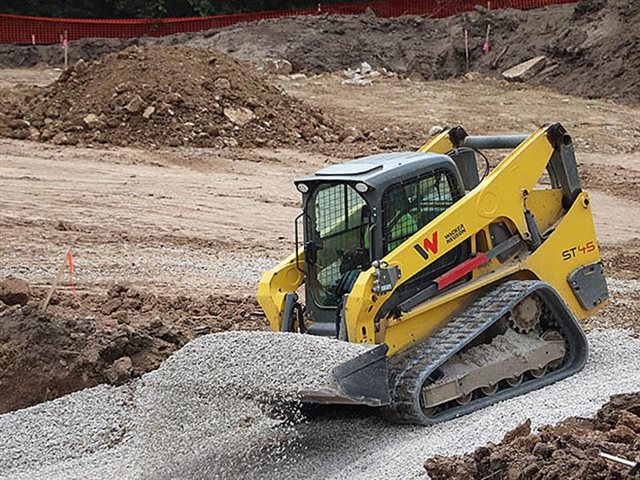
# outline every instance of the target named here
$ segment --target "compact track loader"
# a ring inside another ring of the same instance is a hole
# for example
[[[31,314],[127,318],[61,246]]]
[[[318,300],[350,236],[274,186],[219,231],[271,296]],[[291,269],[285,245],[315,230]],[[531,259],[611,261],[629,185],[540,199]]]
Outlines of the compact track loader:
[[[323,169],[294,183],[302,195],[303,212],[295,221],[296,252],[272,270],[265,272],[258,287],[258,299],[273,330],[336,337],[345,341],[372,345],[365,353],[336,367],[325,388],[301,393],[305,402],[363,404],[381,407],[392,421],[430,425],[541,387],[578,372],[586,362],[589,347],[579,321],[593,314],[608,298],[588,194],[581,190],[571,138],[559,123],[542,127],[531,135],[470,136],[460,127],[450,128],[434,137],[417,152],[374,155]],[[513,149],[490,171],[485,149]],[[482,158],[487,162],[481,177],[478,164]]]

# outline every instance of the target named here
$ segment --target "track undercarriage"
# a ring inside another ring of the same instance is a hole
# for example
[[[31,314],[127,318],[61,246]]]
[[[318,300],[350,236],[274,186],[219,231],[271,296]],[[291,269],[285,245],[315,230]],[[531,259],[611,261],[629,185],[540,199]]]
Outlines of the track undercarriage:
[[[588,347],[582,330],[554,291],[540,281],[509,281],[482,296],[460,315],[418,346],[391,359],[389,363],[391,401],[385,412],[396,422],[428,424],[456,417],[496,402],[536,389],[572,374],[582,368],[587,357]]]

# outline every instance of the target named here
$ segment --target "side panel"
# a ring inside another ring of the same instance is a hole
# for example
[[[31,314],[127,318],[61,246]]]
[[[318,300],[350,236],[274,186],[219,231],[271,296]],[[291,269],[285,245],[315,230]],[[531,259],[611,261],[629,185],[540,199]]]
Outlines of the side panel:
[[[561,296],[578,319],[583,319],[591,315],[594,310],[585,310],[579,302],[569,284],[567,278],[573,270],[583,265],[600,261],[600,255],[596,237],[590,201],[588,193],[582,192],[552,233],[540,247],[523,261],[522,265],[523,269],[533,272],[536,277],[552,285]]]

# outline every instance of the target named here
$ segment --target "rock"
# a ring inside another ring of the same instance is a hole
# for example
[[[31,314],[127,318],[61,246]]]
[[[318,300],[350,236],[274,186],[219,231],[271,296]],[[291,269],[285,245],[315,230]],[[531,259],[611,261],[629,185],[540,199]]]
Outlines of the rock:
[[[239,126],[243,126],[250,121],[256,116],[253,111],[245,107],[234,108],[232,107],[228,107],[223,110],[224,115],[228,119],[233,123]]]
[[[239,145],[238,141],[234,138],[232,137],[228,137],[223,139],[223,142],[225,146],[233,148],[238,147]]]
[[[531,432],[531,420],[527,418],[527,420],[505,434],[502,440],[503,443],[512,443],[515,439],[529,435]]]
[[[134,113],[134,114],[139,112],[143,109],[145,104],[144,101],[141,96],[136,94],[129,102],[125,107],[129,112]]]
[[[53,138],[54,136],[54,132],[51,130],[47,128],[42,129],[41,138],[43,140],[49,140]]]
[[[41,139],[41,135],[39,130],[37,128],[33,128],[33,127],[29,129],[29,140],[35,141],[39,141]]]
[[[74,145],[78,143],[77,140],[61,132],[62,133],[55,134],[51,140],[54,144],[59,145]],[[43,137],[44,139],[44,134]]]
[[[151,106],[149,106],[144,110],[143,114],[143,118],[148,119],[152,116],[155,111],[155,107]]]
[[[30,298],[30,287],[26,281],[12,276],[8,276],[0,282],[0,301],[9,306],[16,305],[20,305],[22,306],[27,304]]]
[[[108,117],[106,121],[107,126],[111,128],[117,128],[120,124],[121,122],[119,118],[115,117]]]
[[[139,310],[142,305],[142,301],[140,299],[136,298],[126,298],[122,303],[120,307],[120,308],[128,310]]]
[[[364,86],[372,84],[371,80],[367,78],[363,78],[359,76],[355,76],[357,77],[350,78],[342,81],[342,84],[351,85],[359,85]]]
[[[89,128],[93,128],[97,126],[101,122],[98,116],[94,114],[89,114],[83,118],[83,123]]]
[[[618,419],[617,426],[624,426],[630,429],[640,435],[640,417],[628,411],[622,411]]]
[[[27,121],[22,119],[14,119],[7,122],[7,125],[12,129],[23,129],[28,128],[32,125]]]
[[[101,308],[101,312],[106,315],[110,315],[111,314],[119,308],[122,304],[122,300],[118,298],[112,298],[103,304]]]
[[[109,139],[108,138],[105,134],[99,131],[98,131],[92,136],[92,141],[99,143],[107,143]]]
[[[361,75],[366,75],[372,73],[373,70],[371,65],[367,62],[362,62],[359,67]]]
[[[453,478],[458,479],[472,479],[477,478],[478,473],[476,465],[472,461],[458,457],[451,459],[444,457],[438,456],[427,460],[423,465],[432,480],[449,480]]]
[[[130,90],[131,86],[129,83],[121,83],[116,86],[115,89],[116,94],[120,94]]]
[[[546,63],[546,56],[538,56],[533,58],[508,69],[502,73],[502,77],[510,81],[524,81],[530,79],[544,68]]]
[[[131,376],[133,371],[133,366],[131,358],[127,356],[125,356],[118,359],[105,371],[105,375],[110,383],[114,385],[118,385],[123,383],[128,380]]]
[[[123,325],[127,325],[131,323],[131,319],[129,314],[127,311],[123,310],[118,310],[112,314],[111,317],[112,319],[116,320],[118,324]]]
[[[154,329],[162,328],[164,325],[161,319],[157,317],[150,322],[150,327]]]
[[[469,72],[468,72],[464,75],[464,79],[470,81],[477,81],[482,80],[483,76],[480,72],[473,71]]]
[[[73,71],[79,74],[83,73],[87,68],[87,64],[83,59],[79,59],[73,66]]]
[[[49,107],[46,111],[45,113],[46,117],[47,117],[51,119],[55,119],[59,117],[60,113],[58,109],[54,107]]]
[[[214,82],[214,86],[216,89],[223,90],[227,90],[231,88],[231,84],[229,80],[227,78],[223,77],[218,77]]]
[[[258,70],[260,70],[275,74],[282,75],[287,75],[291,74],[293,69],[292,64],[288,61],[284,59],[276,59],[266,58],[260,60],[257,66]]]
[[[171,92],[167,94],[166,94],[164,98],[164,102],[168,104],[174,104],[183,102],[183,99],[179,92]]]
[[[112,339],[100,352],[100,358],[107,362],[112,362],[118,358],[122,357],[129,343],[129,340],[126,334],[122,334]]]
[[[444,127],[437,125],[435,125],[430,128],[428,132],[428,136],[431,137],[439,134],[444,131]]]
[[[607,433],[607,439],[612,442],[619,443],[626,443],[631,444],[636,438],[636,433],[630,428],[626,426],[622,425],[618,425],[612,430]]]
[[[545,458],[549,458],[553,453],[555,449],[552,443],[544,442],[539,442],[533,449],[532,453],[537,457]]]
[[[21,140],[28,139],[30,134],[28,129],[26,128],[20,128],[22,129],[18,129],[12,130],[9,134],[10,138]]]

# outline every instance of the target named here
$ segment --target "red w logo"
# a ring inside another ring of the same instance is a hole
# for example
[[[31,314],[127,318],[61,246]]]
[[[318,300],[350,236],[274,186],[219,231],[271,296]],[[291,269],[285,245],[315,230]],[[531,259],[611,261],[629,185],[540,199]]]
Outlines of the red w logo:
[[[430,239],[426,237],[423,239],[423,248],[428,252],[432,252],[430,253],[436,254],[438,250],[438,235],[437,231],[434,231],[432,235],[431,239]]]

